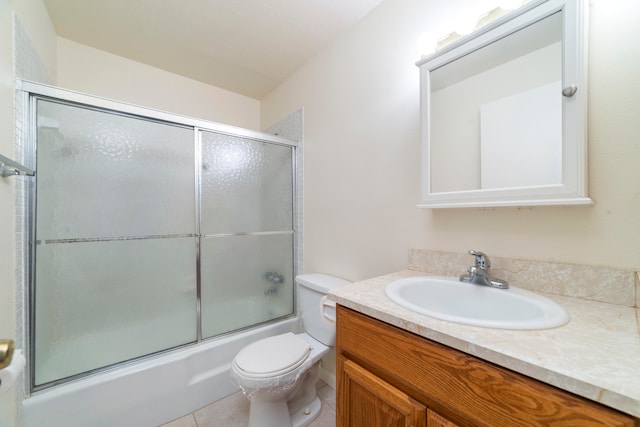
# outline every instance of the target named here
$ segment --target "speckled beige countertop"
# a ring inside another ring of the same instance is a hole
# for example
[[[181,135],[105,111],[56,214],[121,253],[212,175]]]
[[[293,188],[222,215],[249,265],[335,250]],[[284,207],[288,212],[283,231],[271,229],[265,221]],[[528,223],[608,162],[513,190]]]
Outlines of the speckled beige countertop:
[[[502,330],[468,326],[440,320],[410,311],[390,301],[384,293],[385,286],[392,281],[401,278],[427,275],[420,272],[407,270],[335,288],[330,291],[330,298],[344,306],[432,340],[528,376],[635,416],[640,418],[640,338],[637,308],[541,293],[563,306],[571,316],[570,322],[564,326],[552,329],[531,331]]]

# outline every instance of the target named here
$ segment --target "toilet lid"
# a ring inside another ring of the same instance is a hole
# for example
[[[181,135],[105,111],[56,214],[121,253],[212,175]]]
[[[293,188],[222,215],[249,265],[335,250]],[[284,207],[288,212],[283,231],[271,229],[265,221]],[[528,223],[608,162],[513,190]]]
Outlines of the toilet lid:
[[[255,342],[247,346],[238,353],[234,360],[234,364],[246,375],[252,377],[270,377],[284,374],[300,366],[309,355],[311,348],[307,342],[290,332],[284,334],[263,339]]]

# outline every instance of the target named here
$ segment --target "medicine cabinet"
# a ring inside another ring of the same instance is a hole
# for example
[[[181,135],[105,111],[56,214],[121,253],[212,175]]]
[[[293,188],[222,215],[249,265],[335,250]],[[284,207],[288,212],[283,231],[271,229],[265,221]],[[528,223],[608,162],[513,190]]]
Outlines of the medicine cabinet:
[[[587,0],[542,0],[531,2],[462,38],[418,62],[421,79],[422,161],[422,200],[418,207],[431,208],[558,205],[579,205],[592,204],[587,194],[587,121],[586,55],[587,51]]]

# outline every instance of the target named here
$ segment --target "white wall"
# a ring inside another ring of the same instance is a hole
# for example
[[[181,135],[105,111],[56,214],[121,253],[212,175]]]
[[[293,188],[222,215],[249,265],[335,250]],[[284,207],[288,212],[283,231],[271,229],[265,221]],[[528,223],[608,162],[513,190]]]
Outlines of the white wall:
[[[406,160],[419,151],[418,134],[418,69],[414,66],[406,67],[406,62],[415,59],[415,45],[399,46],[395,38],[407,38],[404,34],[392,35],[391,30],[404,20],[395,8],[384,3],[375,12],[331,47],[321,52],[262,101],[262,125],[267,126],[299,107],[305,108],[304,133],[305,142],[304,175],[304,272],[321,271],[352,279],[358,279],[406,267],[408,244],[406,238],[419,216],[412,208],[418,196],[404,181],[418,178],[418,165]],[[398,180],[398,170],[407,175]],[[381,50],[387,53],[384,58],[377,55]]]
[[[260,122],[260,104],[258,100],[234,93],[106,52],[62,38],[58,38],[58,86],[80,92],[186,116],[257,130]]]
[[[447,23],[455,17],[455,10],[475,2],[468,0],[401,1],[385,0],[379,7],[332,45],[323,50],[262,101],[262,127],[266,126],[299,107],[305,107],[305,271],[325,271],[351,279],[361,279],[407,267],[407,249],[416,248],[461,252],[474,248],[498,256],[631,268],[640,267],[640,166],[640,120],[640,57],[631,53],[640,51],[640,3],[633,0],[592,0],[590,48],[589,185],[594,207],[557,207],[421,210],[415,207],[419,200],[419,157],[420,151],[417,53],[414,46],[420,34],[428,30],[436,35],[448,34]]]

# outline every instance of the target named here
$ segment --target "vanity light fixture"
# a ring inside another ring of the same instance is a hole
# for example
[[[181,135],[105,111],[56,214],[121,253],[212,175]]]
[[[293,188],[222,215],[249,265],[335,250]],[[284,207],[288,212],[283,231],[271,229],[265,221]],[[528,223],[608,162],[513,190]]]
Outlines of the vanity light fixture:
[[[455,21],[453,27],[456,33],[460,35],[466,35],[472,33],[475,29],[477,25],[478,19],[478,15],[476,9],[465,8],[458,16]]]
[[[468,8],[456,17],[453,27],[454,31],[442,37],[435,37],[430,33],[423,33],[419,38],[417,44],[419,54],[423,58],[437,51],[454,42],[464,36],[470,34],[510,12],[530,2],[532,0],[493,0],[494,7],[488,11],[482,14],[476,14],[475,8]]]
[[[513,10],[518,8],[524,4],[528,2],[527,1],[517,0],[498,0],[496,3],[497,7],[498,7],[504,10]]]
[[[417,52],[420,57],[424,57],[429,55],[435,52],[435,47],[438,41],[437,37],[431,33],[427,32],[421,34],[418,39],[416,45]]]

